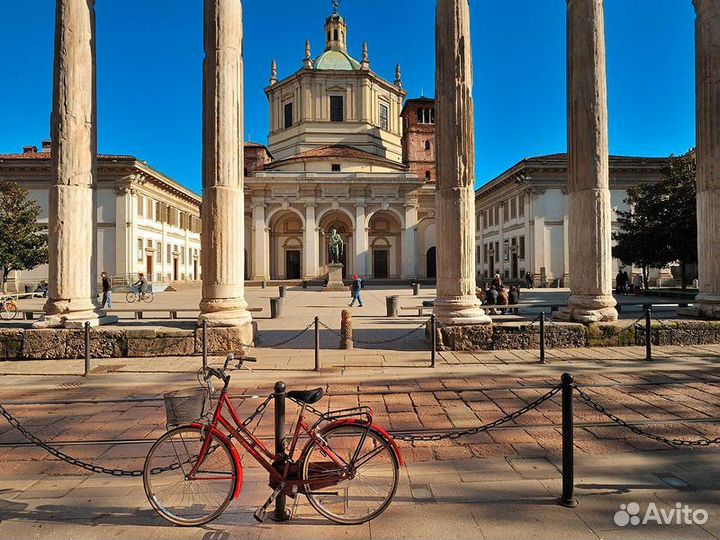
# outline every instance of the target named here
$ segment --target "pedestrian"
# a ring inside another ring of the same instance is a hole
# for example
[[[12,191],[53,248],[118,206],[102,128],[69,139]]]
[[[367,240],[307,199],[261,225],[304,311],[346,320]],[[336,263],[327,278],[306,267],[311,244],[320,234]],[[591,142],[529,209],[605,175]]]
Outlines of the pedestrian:
[[[498,298],[498,292],[496,288],[491,284],[489,284],[485,292],[486,301],[486,305],[493,306],[497,304]],[[496,314],[495,309],[491,308],[487,311],[491,314]]]
[[[106,307],[110,309],[112,308],[112,294],[111,279],[106,271],[101,272],[102,286],[102,294],[103,292],[102,300],[102,307],[105,308]]]
[[[501,286],[498,291],[497,304],[500,305],[505,306],[509,304],[509,293],[507,287]],[[503,309],[499,311],[503,315],[507,313],[507,309]]]
[[[615,279],[616,285],[616,293],[618,294],[622,294],[623,282],[622,268],[619,268]]]
[[[519,303],[520,295],[520,290],[518,286],[512,285],[511,287],[510,285],[509,296],[509,304],[517,304]]]
[[[499,273],[496,273],[492,282],[492,286],[497,290],[499,291],[501,290],[503,286],[503,282],[501,277]]]
[[[363,305],[361,297],[360,292],[362,288],[362,280],[356,273],[353,277],[353,281],[351,285],[352,300],[348,307],[353,307],[356,300],[359,304],[359,307],[363,307]]]
[[[528,272],[525,276],[526,280],[527,288],[532,289],[534,288],[534,275],[532,272]]]
[[[628,293],[629,295],[630,287],[630,278],[626,270],[624,268],[622,272],[623,290],[623,294],[627,295]]]

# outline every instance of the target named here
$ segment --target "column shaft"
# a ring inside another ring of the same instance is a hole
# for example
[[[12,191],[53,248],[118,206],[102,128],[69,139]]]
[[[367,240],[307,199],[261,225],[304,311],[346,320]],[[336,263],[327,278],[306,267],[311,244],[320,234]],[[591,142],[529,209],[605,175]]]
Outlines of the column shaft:
[[[49,195],[49,281],[48,299],[44,307],[47,318],[44,323],[49,324],[63,320],[95,320],[100,313],[98,309],[96,277],[96,157],[97,149],[96,114],[95,27],[94,0],[58,0],[56,4],[56,31],[53,88],[52,139],[52,176]]]
[[[268,262],[269,257],[268,236],[265,223],[265,205],[261,202],[253,202],[252,210],[253,232],[253,255],[252,259],[253,269],[252,273],[253,280],[259,280],[261,281],[269,279]]]
[[[355,273],[361,276],[369,276],[368,263],[368,259],[370,255],[369,248],[369,242],[368,231],[366,225],[366,206],[359,204],[355,206]]]
[[[319,235],[316,222],[316,209],[314,204],[306,203],[304,238],[304,275],[306,279],[313,279],[319,276],[318,266],[319,255],[318,250],[318,243]]]
[[[568,0],[567,30],[568,42],[568,113],[569,269],[572,274],[572,293],[566,307],[557,312],[557,319],[585,322],[617,320],[616,302],[612,294],[611,215],[609,181],[608,128],[605,39],[603,0]]]
[[[200,321],[207,320],[209,324],[220,326],[242,326],[250,323],[251,319],[244,296],[244,268],[243,111],[242,0],[205,0],[203,143],[202,265],[203,269],[201,310]]]
[[[720,130],[720,40],[720,5],[714,0],[695,0],[696,17],[696,98],[697,132],[697,199],[699,292],[695,306],[701,315],[714,318],[720,318],[720,138],[718,134]]]
[[[405,226],[402,232],[402,278],[413,279],[417,276],[417,259],[416,236],[417,214],[417,202],[413,201],[405,202],[404,211],[405,209]]]
[[[437,97],[436,150],[437,170],[436,207],[438,276],[437,281],[437,296],[434,306],[435,313],[443,324],[482,324],[492,322],[481,308],[475,292],[475,272],[474,243],[475,196],[474,192],[475,172],[474,126],[472,93],[473,79],[472,54],[468,0],[438,0],[436,26],[436,87]]]

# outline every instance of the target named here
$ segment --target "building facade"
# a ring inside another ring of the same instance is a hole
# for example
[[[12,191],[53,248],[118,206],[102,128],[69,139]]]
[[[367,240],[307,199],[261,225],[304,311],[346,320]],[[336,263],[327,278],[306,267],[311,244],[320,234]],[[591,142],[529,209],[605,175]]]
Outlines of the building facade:
[[[324,21],[325,50],[314,58],[308,41],[302,67],[290,76],[278,79],[278,67],[273,60],[269,85],[265,90],[270,106],[270,130],[267,147],[253,143],[245,144],[246,234],[247,278],[255,280],[280,279],[316,279],[325,275],[328,258],[326,235],[334,227],[344,239],[343,274],[358,274],[370,279],[435,278],[434,171],[432,148],[434,141],[434,112],[432,102],[423,104],[428,111],[422,130],[406,128],[419,122],[413,99],[403,105],[405,98],[399,65],[392,83],[372,71],[367,43],[363,44],[361,60],[354,59],[348,51],[348,24],[336,10]]]
[[[505,280],[524,279],[527,273],[533,273],[537,286],[569,287],[572,280],[572,270],[569,266],[568,221],[567,154],[557,154],[524,159],[476,191],[476,264],[478,281],[484,281],[499,273]],[[617,228],[615,216],[618,210],[628,210],[624,201],[629,187],[642,183],[656,182],[667,163],[667,158],[651,158],[610,156],[610,184],[613,231]],[[619,260],[613,260],[615,268],[622,266]],[[671,276],[667,270],[663,275]]]
[[[201,276],[200,257],[200,196],[132,156],[99,155],[97,165],[98,185],[96,193],[97,228],[96,275],[105,270],[119,283],[134,280],[139,272],[145,273],[151,281],[160,282],[199,280]],[[0,155],[0,178],[15,182],[29,191],[29,196],[38,202],[42,211],[38,219],[43,226],[47,227],[49,206],[49,184],[51,175],[50,142],[45,140],[40,151],[36,146],[25,147],[22,153]],[[17,272],[10,279],[20,291],[24,285],[37,283],[48,278],[47,264],[29,271]]]

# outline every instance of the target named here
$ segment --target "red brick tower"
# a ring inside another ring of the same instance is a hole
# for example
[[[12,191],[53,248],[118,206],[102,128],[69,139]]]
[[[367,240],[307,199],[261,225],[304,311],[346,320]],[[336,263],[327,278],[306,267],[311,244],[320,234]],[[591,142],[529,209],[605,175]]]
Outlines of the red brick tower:
[[[410,171],[416,174],[423,180],[434,183],[436,179],[435,156],[435,102],[433,98],[419,97],[421,98],[407,99],[401,113],[404,128],[402,141],[403,161],[409,167]]]

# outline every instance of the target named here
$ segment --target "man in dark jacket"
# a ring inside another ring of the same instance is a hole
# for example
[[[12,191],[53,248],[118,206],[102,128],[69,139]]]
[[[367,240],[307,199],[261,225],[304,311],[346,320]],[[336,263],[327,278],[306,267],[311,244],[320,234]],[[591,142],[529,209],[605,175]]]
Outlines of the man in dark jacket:
[[[360,291],[362,288],[362,281],[356,273],[353,277],[353,281],[351,287],[352,296],[352,300],[349,306],[353,307],[356,300],[358,301],[359,307],[363,307],[362,298],[361,300]]]
[[[102,301],[102,307],[105,308],[105,307],[112,308],[112,292],[111,281],[107,272],[102,271],[101,275],[102,281],[102,294],[103,292]]]

